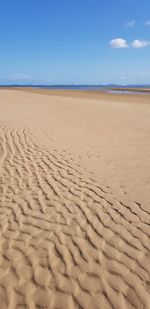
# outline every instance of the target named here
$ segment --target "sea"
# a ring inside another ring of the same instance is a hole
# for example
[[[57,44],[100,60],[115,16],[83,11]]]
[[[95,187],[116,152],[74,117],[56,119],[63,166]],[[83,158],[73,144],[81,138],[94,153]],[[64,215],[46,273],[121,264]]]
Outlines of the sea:
[[[149,90],[150,90],[150,85],[148,86],[139,86],[135,85],[121,86],[120,85],[110,86],[88,85],[51,85],[49,86],[45,85],[41,85],[36,87],[43,89],[50,89],[75,90],[80,91],[91,90],[95,90],[107,93],[116,94],[146,94],[150,95],[150,91],[146,91]],[[132,89],[130,91],[129,88],[131,88]],[[134,90],[132,90],[133,87]]]
[[[150,95],[150,85],[128,85],[124,86],[120,85],[111,85],[113,84],[107,85],[38,85],[29,84],[23,85],[14,84],[12,85],[0,85],[0,87],[18,87],[16,88],[23,87],[28,87],[40,89],[48,89],[71,90],[81,91],[90,90],[95,90],[100,91],[105,93],[120,94],[145,94]]]

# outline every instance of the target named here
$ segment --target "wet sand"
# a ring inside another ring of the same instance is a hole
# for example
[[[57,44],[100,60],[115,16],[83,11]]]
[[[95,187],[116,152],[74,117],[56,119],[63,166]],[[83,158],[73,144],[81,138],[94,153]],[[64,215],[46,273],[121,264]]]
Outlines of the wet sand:
[[[150,173],[150,97],[146,95],[117,95],[100,93],[96,91],[75,91],[23,89],[0,89],[0,303],[2,308],[91,308],[142,308],[148,309],[150,305]]]

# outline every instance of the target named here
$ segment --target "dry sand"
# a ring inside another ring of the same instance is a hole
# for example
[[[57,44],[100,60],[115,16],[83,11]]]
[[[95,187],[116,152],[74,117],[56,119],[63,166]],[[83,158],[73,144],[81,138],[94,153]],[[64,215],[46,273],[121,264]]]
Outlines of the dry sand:
[[[24,90],[12,90],[2,89],[0,93],[0,308],[4,309],[39,308],[86,308],[93,309],[98,308],[127,309],[133,308],[146,309],[150,308],[150,172],[150,95],[118,95],[100,94],[96,92],[44,91],[28,89]]]

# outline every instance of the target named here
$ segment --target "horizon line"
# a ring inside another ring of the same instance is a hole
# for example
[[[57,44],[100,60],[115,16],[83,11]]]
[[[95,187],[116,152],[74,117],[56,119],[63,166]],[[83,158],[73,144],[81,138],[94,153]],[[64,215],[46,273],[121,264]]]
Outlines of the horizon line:
[[[11,84],[0,84],[0,87],[32,87],[81,87],[85,86],[90,87],[100,87],[115,86],[119,86],[123,87],[130,86],[150,86],[150,83],[130,83],[124,84],[116,83],[98,84],[83,84],[85,83],[79,84],[41,84],[23,83],[24,84],[18,83],[13,83]]]

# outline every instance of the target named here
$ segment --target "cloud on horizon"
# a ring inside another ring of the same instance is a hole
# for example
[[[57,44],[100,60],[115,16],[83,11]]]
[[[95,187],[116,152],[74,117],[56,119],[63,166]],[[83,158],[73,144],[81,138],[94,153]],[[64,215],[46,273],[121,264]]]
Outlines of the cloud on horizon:
[[[116,38],[114,39],[113,39],[109,42],[112,49],[113,48],[126,48],[130,47],[135,48],[142,48],[146,47],[150,45],[150,41],[136,39],[134,40],[129,44],[126,42],[128,41],[122,38]]]
[[[141,48],[146,47],[150,45],[150,41],[140,40],[137,39],[135,40],[131,43],[131,46],[134,48]]]
[[[125,42],[127,41],[121,38],[114,38],[116,39],[112,39],[110,42],[111,47],[114,48],[127,48],[128,46],[127,42]]]

